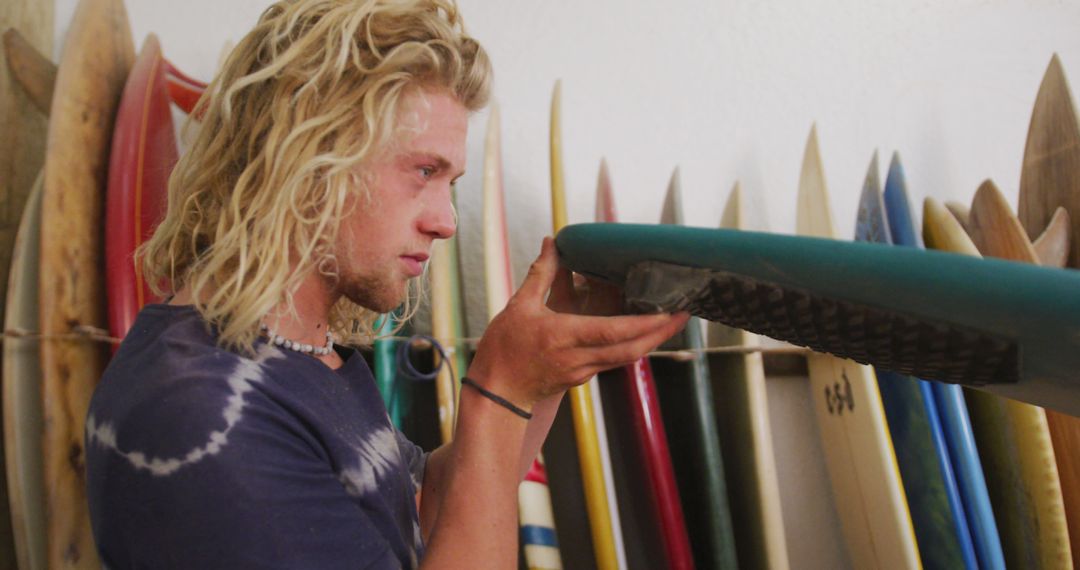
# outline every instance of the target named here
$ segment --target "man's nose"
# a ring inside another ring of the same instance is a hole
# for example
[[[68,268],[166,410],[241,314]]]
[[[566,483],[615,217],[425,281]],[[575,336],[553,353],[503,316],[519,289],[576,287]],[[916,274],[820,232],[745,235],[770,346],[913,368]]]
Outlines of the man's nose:
[[[453,202],[453,190],[449,189],[444,192],[440,192],[440,198],[428,204],[423,217],[421,230],[435,239],[447,239],[453,236],[456,230],[457,217]]]

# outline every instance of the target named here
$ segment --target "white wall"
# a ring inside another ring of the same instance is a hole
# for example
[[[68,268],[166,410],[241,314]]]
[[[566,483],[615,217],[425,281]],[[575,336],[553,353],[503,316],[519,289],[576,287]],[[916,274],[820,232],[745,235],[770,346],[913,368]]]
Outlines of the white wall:
[[[459,0],[469,30],[488,48],[496,68],[496,99],[502,107],[505,171],[515,264],[521,275],[549,227],[547,125],[551,91],[557,77],[563,80],[563,136],[571,222],[591,221],[598,162],[603,155],[609,160],[622,221],[651,222],[658,218],[664,190],[673,167],[681,165],[686,219],[691,225],[715,226],[732,183],[740,179],[774,231],[793,232],[795,196],[803,148],[811,123],[817,122],[838,232],[849,237],[853,231],[856,201],[872,152],[880,150],[882,174],[894,149],[902,153],[912,199],[921,204],[923,196],[969,201],[981,179],[993,178],[1014,203],[1027,127],[1039,81],[1053,51],[1059,53],[1076,86],[1080,80],[1080,2],[1045,0],[981,0],[685,1],[668,3],[606,0]],[[237,41],[268,4],[267,0],[127,0],[137,46],[149,31],[159,34],[167,57],[196,77],[209,77],[225,40]],[[462,238],[473,312],[482,310],[479,273],[479,182],[486,111],[474,118],[469,145],[469,172],[459,186]],[[57,0],[57,35],[60,42],[76,0]],[[471,313],[473,334],[485,318]]]

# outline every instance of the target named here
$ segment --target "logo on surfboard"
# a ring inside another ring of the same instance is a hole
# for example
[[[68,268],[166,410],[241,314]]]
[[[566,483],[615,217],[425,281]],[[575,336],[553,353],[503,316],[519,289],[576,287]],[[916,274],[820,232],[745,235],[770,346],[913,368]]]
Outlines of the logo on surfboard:
[[[843,386],[838,380],[831,386],[826,386],[824,390],[828,410],[831,415],[838,415],[842,416],[846,408],[848,412],[853,412],[855,405],[853,391],[848,377],[846,371],[842,371]]]

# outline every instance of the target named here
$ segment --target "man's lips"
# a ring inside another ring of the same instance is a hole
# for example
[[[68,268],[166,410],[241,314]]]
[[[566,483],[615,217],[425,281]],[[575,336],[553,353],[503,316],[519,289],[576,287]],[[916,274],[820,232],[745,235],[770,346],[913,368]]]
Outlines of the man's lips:
[[[423,264],[429,257],[428,253],[421,252],[399,256],[405,266],[407,274],[411,277],[415,277],[421,275],[423,271]]]

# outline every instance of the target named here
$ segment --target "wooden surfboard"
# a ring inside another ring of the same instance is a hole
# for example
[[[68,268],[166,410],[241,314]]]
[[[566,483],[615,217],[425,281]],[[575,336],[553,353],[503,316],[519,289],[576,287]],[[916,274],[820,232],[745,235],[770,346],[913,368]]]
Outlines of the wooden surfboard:
[[[18,63],[28,59],[36,61],[38,53],[45,58],[51,58],[54,38],[54,0],[9,0],[0,7],[0,31],[5,31],[5,57],[0,60],[0,131],[3,143],[0,147],[0,201],[0,272],[7,272],[17,227],[29,193],[44,164],[47,125],[45,115],[39,111],[40,105],[51,101],[48,92],[51,88],[50,78],[41,78],[39,92],[31,93],[16,84],[16,78],[20,71],[31,72],[34,67],[30,61],[25,66]],[[0,287],[7,287],[6,273],[0,273]],[[11,61],[17,62],[14,67],[8,67]]]
[[[663,422],[657,390],[649,360],[646,356],[620,370],[624,391],[628,399],[635,436],[644,460],[643,466],[649,487],[649,498],[654,518],[657,522],[668,568],[678,570],[694,568],[694,560]],[[602,161],[598,181],[596,205],[596,222],[614,223],[618,221],[610,177],[606,161]]]
[[[968,205],[954,201],[949,201],[945,203],[945,207],[961,225],[961,226],[966,228],[969,222],[970,213],[970,209]]]
[[[978,453],[963,391],[959,386],[940,382],[926,382],[932,392],[958,487],[979,566],[986,569],[1001,569],[1005,567],[1000,538],[991,505],[984,474]],[[899,154],[894,154],[885,185],[884,200],[890,234],[894,245],[921,248],[922,242],[912,220],[904,176]],[[963,217],[968,218],[968,207],[962,206]],[[958,209],[949,208],[955,214]]]
[[[625,552],[621,544],[621,529],[613,510],[617,509],[617,502],[613,500],[614,489],[609,477],[605,477],[604,456],[607,452],[606,441],[600,442],[598,429],[603,420],[598,418],[596,408],[599,401],[595,399],[593,389],[586,384],[568,390],[573,416],[574,430],[581,467],[587,508],[597,564],[600,570],[625,568]],[[561,83],[557,82],[553,93],[550,122],[550,162],[552,211],[554,232],[558,232],[567,222],[565,190],[562,165],[561,132]]]
[[[461,292],[457,237],[444,240],[437,240],[432,248],[429,270],[431,289],[431,305],[432,335],[442,346],[448,360],[447,366],[442,366],[440,355],[434,356],[438,372],[436,378],[436,387],[440,433],[443,444],[452,439],[456,417],[456,406],[460,381],[468,366],[466,348],[462,340],[466,337]]]
[[[1056,522],[1052,509],[1040,508],[1045,501],[1039,495],[1052,494],[1048,466],[1054,465],[1054,455],[1044,411],[1040,408],[979,391],[969,390],[966,395],[971,418],[1001,536],[1006,565],[1011,568],[1071,568],[1067,530]],[[928,247],[978,257],[980,253],[957,221],[935,200],[928,197],[924,203],[923,237]],[[1057,492],[1060,507],[1060,486],[1052,489]],[[968,223],[974,224],[974,213]]]
[[[1060,58],[1055,53],[1045,73],[1037,95],[1029,127],[1020,182],[1018,217],[1030,239],[1035,239],[1047,226],[1058,206],[1065,208],[1072,219],[1080,219],[1080,192],[1073,177],[1080,169],[1080,129],[1072,97]],[[1080,248],[1074,247],[1068,257],[1068,267],[1080,268]],[[1071,244],[1080,243],[1080,225],[1072,227]]]
[[[141,263],[135,259],[135,250],[149,238],[165,213],[168,178],[179,157],[166,82],[165,64],[157,37],[151,33],[146,39],[136,59],[126,83],[113,131],[105,212],[105,279],[108,298],[109,330],[113,337],[124,338],[138,312],[145,304],[159,301],[143,278]]]
[[[3,359],[3,393],[4,447],[14,544],[19,569],[38,570],[46,568],[46,529],[41,447],[42,421],[40,346],[38,339],[5,337]],[[40,175],[29,197],[15,243],[6,301],[5,330],[39,331],[38,302],[38,270],[40,246],[41,190],[43,184]]]
[[[40,324],[44,335],[71,334],[78,325],[106,329],[102,227],[110,139],[124,84],[133,60],[133,46],[127,16],[121,0],[81,0],[76,8],[61,54],[48,131],[48,147],[45,165],[41,230],[40,298],[51,300],[41,305]],[[89,399],[105,365],[107,345],[85,339],[47,339],[41,344],[42,394],[44,405],[44,464],[48,533],[48,567],[53,568],[95,568],[98,564],[89,522],[85,490],[83,434]]]
[[[1062,207],[1058,207],[1046,229],[1032,244],[1036,252],[1040,264],[1047,267],[1062,268],[1067,264],[1071,235],[1071,221],[1067,211]]]
[[[45,157],[47,129],[46,110],[51,103],[51,90],[54,79],[49,76],[50,67],[41,65],[43,60],[51,65],[54,37],[54,0],[10,0],[0,4],[0,31],[4,32],[4,57],[0,59],[0,298],[7,298],[8,272],[12,259],[17,230],[29,196],[42,169]],[[17,482],[4,479],[15,475],[20,466],[7,461],[6,470],[0,470],[0,515],[0,549],[0,567],[12,567],[25,559],[26,545],[25,534],[18,535],[23,497],[15,496]],[[19,445],[5,436],[4,447]],[[46,72],[43,77],[35,71],[42,69]],[[5,516],[10,510],[12,517]]]
[[[488,318],[492,319],[505,307],[513,292],[513,280],[506,220],[502,174],[500,116],[497,105],[492,105],[486,132],[483,178],[483,248]],[[545,464],[542,454],[537,457],[525,479],[519,486],[519,515],[520,539],[527,570],[557,570],[563,568],[558,542]]]
[[[703,568],[738,568],[738,560],[715,405],[715,400],[707,360],[703,351],[705,347],[702,320],[692,316],[681,334],[676,335],[668,344],[677,349],[688,349],[694,352],[687,366],[664,368],[671,371],[663,374],[657,366],[657,381],[669,435],[675,441],[680,442],[679,453],[673,455],[696,563]],[[669,183],[660,222],[669,225],[683,225],[679,172],[676,168]]]
[[[7,66],[10,76],[19,86],[22,92],[39,112],[47,116],[50,110],[57,69],[54,63],[16,28],[7,28],[3,35],[3,41]]]
[[[1034,406],[1010,403],[1010,413],[1024,419],[1025,430],[1019,433],[1022,476],[1037,493],[1031,496],[1037,513],[1043,567],[1071,568],[1073,556],[1067,519],[1067,504],[1059,471],[1062,465],[1075,470],[1080,464],[1076,447],[1068,447],[1069,440],[1080,442],[1080,419],[1063,414],[1048,413]],[[980,186],[974,198],[971,210],[970,234],[980,254],[1029,263],[1039,263],[1035,249],[1004,197],[990,180]],[[1064,436],[1061,441],[1054,441],[1054,431]]]
[[[975,551],[937,409],[935,396],[928,382],[883,369],[874,369],[908,502],[923,565],[930,568],[978,568]],[[855,240],[892,245],[892,237],[878,176],[878,161],[875,152],[859,199]],[[902,184],[900,167],[895,155],[888,174],[891,184]]]
[[[1053,214],[1049,227],[1062,223],[1055,210],[1063,206],[1069,218],[1073,220],[1067,266],[1080,269],[1080,190],[1077,186],[1080,173],[1080,129],[1071,93],[1060,58],[1054,54],[1038,92],[1028,133],[1021,176],[1018,217],[1031,240],[1046,226],[1044,219]],[[1065,502],[1073,557],[1080,556],[1080,453],[1080,437],[1075,420],[1048,410],[1047,417],[1056,453]],[[1046,245],[1039,240],[1035,245],[1041,261],[1056,266],[1062,247],[1053,256]]]
[[[725,453],[726,482],[729,489],[732,518],[740,522],[734,528],[740,567],[782,569],[790,567],[779,481],[772,434],[763,358],[760,351],[742,354],[715,354],[710,357],[710,376],[719,380],[713,384],[721,445]],[[735,346],[758,347],[761,341],[757,335],[709,321],[707,328],[708,346]],[[719,227],[735,229],[750,229],[740,184],[736,183],[727,200]]]
[[[808,357],[811,387],[836,501],[852,563],[857,568],[919,568],[920,560],[906,498],[874,373],[870,367],[816,352]],[[808,140],[799,187],[796,234],[835,239],[824,175],[815,129],[812,129]]]

